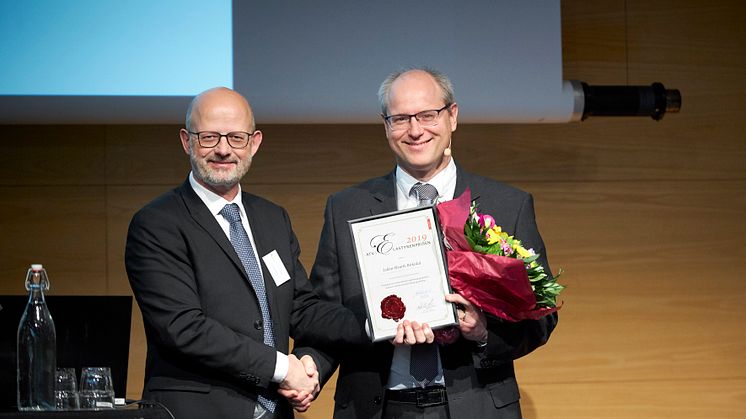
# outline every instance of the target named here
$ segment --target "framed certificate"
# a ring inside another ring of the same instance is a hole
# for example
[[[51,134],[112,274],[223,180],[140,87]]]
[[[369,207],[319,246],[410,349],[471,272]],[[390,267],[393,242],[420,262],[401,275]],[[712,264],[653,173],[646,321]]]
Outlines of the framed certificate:
[[[398,323],[403,319],[426,323],[433,329],[458,324],[455,306],[445,301],[444,296],[451,291],[440,226],[434,206],[425,206],[348,221],[354,245],[358,268],[368,316],[368,325],[374,342],[395,337]]]

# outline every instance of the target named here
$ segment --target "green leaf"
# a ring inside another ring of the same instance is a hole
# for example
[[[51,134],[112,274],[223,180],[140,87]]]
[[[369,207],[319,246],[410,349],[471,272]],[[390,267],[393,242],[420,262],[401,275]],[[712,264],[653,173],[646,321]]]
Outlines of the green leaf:
[[[539,255],[540,254],[536,254],[529,257],[523,259],[524,263],[530,263],[538,259]]]

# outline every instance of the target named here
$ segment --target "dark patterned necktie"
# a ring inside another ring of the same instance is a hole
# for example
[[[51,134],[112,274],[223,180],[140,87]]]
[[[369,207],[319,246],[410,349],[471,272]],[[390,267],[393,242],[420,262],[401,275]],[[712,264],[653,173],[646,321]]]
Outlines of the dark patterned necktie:
[[[426,183],[422,183],[418,182],[411,188],[410,192],[410,196],[412,196],[419,200],[419,206],[424,206],[434,204],[438,196],[438,192],[436,188],[432,185]]]
[[[220,213],[230,223],[229,232],[230,240],[239,257],[253,287],[257,296],[262,314],[263,328],[263,340],[266,345],[274,347],[275,341],[271,317],[269,309],[265,287],[260,267],[248,235],[241,222],[240,211],[237,204],[233,203],[224,206]],[[259,394],[258,399],[262,406],[271,412],[275,411],[277,401],[268,394]]]
[[[435,379],[438,369],[438,364],[437,347],[435,343],[430,344],[418,344],[411,346],[410,363],[410,373],[417,382],[424,387]],[[434,204],[439,192],[433,185],[420,183],[418,182],[410,189],[410,195],[419,200],[419,206],[424,206]]]

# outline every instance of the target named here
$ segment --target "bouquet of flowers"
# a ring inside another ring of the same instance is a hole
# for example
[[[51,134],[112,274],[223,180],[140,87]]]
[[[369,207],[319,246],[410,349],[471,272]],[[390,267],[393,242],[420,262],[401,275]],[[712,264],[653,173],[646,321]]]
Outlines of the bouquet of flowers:
[[[515,322],[526,319],[538,319],[559,309],[556,303],[557,297],[564,287],[548,274],[537,260],[539,256],[531,249],[526,249],[518,239],[504,232],[491,216],[478,213],[476,204],[472,202],[468,188],[461,196],[453,200],[438,204],[437,209],[445,239],[448,269],[452,287],[470,301],[484,311],[508,321]]]

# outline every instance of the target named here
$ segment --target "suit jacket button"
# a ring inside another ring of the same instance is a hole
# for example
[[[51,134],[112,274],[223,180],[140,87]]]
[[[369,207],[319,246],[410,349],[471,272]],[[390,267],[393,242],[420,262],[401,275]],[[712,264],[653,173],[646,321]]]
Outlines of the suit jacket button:
[[[379,396],[375,396],[373,400],[374,404],[376,405],[380,405],[382,401],[382,398]]]
[[[262,320],[256,320],[254,323],[254,325],[255,329],[260,330],[262,330],[263,326],[263,324]]]

